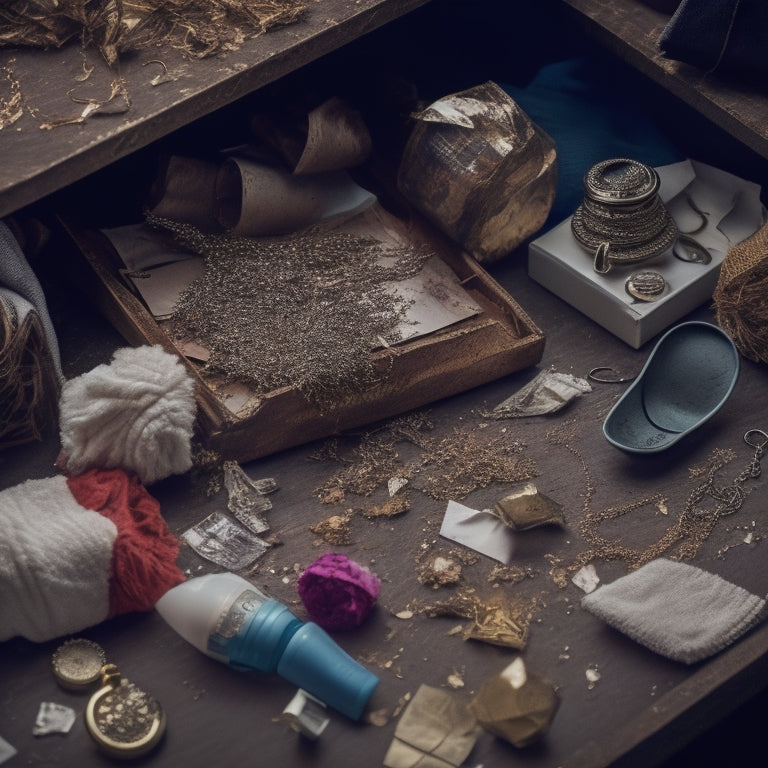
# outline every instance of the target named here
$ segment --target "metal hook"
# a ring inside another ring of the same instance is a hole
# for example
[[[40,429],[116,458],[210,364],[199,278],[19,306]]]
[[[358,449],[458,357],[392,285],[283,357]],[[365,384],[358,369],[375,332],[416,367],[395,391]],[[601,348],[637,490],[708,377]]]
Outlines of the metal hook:
[[[633,380],[636,376],[623,377],[613,368],[609,366],[602,366],[591,369],[588,374],[588,378],[596,382],[603,383],[625,383]],[[601,377],[596,374],[603,371],[611,372],[615,376],[612,378]]]
[[[744,436],[744,440],[747,444],[756,449],[762,454],[768,444],[768,433],[760,429],[749,429]],[[755,440],[752,435],[759,435],[759,439]]]

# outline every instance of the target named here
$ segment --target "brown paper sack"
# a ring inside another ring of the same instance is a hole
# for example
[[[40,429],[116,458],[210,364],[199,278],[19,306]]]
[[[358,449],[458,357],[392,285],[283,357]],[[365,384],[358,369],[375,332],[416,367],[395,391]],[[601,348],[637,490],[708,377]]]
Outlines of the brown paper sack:
[[[406,144],[398,172],[398,188],[405,198],[440,229],[482,263],[501,259],[542,227],[551,209],[557,185],[556,149],[553,140],[527,116],[513,100],[494,82],[487,83],[440,99],[415,117],[416,124]]]
[[[768,363],[768,222],[755,234],[729,249],[723,261],[713,297],[716,321],[732,338],[737,348],[745,357],[756,362]]]

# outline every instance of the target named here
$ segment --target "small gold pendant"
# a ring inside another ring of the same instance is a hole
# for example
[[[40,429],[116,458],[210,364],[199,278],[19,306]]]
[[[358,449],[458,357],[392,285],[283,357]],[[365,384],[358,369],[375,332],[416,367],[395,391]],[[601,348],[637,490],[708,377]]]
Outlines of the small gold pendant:
[[[82,690],[91,686],[101,678],[101,670],[106,662],[106,655],[103,649],[96,643],[83,638],[76,638],[67,641],[57,648],[52,658],[52,667],[54,675],[61,686],[70,690]]]
[[[158,702],[150,695],[140,689],[122,676],[114,664],[106,664],[101,671],[102,687],[89,699],[85,714],[85,724],[90,735],[102,750],[113,757],[132,758],[145,755],[159,743],[165,731],[166,717]]]

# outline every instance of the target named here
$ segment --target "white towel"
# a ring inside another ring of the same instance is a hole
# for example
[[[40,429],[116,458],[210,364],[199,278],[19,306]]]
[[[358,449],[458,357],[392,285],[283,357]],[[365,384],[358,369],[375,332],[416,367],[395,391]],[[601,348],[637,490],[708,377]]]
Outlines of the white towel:
[[[718,576],[691,565],[666,559],[657,559],[583,597],[581,601],[582,607],[650,649],[671,659],[690,664],[704,659],[727,647],[764,617],[766,603],[764,599]]]

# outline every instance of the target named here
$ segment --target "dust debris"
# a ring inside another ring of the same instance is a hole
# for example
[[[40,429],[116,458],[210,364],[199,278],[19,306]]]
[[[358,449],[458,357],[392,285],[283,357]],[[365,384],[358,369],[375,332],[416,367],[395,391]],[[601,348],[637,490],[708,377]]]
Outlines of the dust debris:
[[[399,716],[402,711],[407,705],[411,699],[411,694],[408,692],[401,697],[392,709],[382,708],[365,713],[363,717],[364,721],[375,726],[382,727],[388,724],[390,720]]]
[[[224,484],[224,458],[219,452],[204,448],[199,444],[195,443],[192,447],[192,464],[191,476],[194,486],[203,487],[206,495],[210,497],[216,495],[222,488]]]
[[[537,473],[535,461],[522,455],[525,447],[521,441],[510,438],[505,432],[492,437],[477,428],[455,428],[450,436],[430,443],[425,453],[426,476],[420,488],[423,493],[437,500],[443,501],[464,499],[472,492],[495,483],[515,483],[533,478]]]
[[[351,515],[347,514],[341,514],[332,516],[321,521],[310,527],[310,531],[318,536],[329,545],[347,545],[351,543]]]
[[[447,677],[446,681],[449,687],[456,690],[464,688],[465,684],[464,676],[465,674],[465,669],[463,668],[459,670],[455,670]]]
[[[490,571],[488,578],[488,582],[497,585],[500,583],[508,583],[517,584],[527,579],[531,579],[535,578],[535,571],[530,567],[522,567],[514,565],[495,564]]]
[[[460,582],[462,571],[462,563],[453,553],[443,552],[429,553],[427,557],[422,557],[417,569],[417,578],[419,582],[437,589],[442,586],[454,584]]]
[[[596,686],[596,684],[600,681],[601,677],[597,664],[591,664],[586,668],[585,674],[587,681],[587,686],[588,690],[593,690]]]
[[[408,481],[408,487],[438,501],[465,499],[471,492],[496,483],[515,483],[530,479],[537,474],[536,462],[524,454],[525,445],[505,430],[500,430],[494,435],[479,427],[455,427],[448,436],[438,439],[431,435],[434,425],[428,413],[414,413],[395,419],[383,426],[362,435],[356,444],[343,453],[336,438],[323,450],[314,454],[313,458],[332,461],[343,466],[316,491],[320,499],[345,499],[351,494],[367,497],[383,486],[388,486],[392,478]],[[416,455],[409,461],[404,460],[397,448],[400,442],[416,448]]]
[[[537,604],[536,600],[525,602],[515,602],[505,596],[497,594],[489,600],[484,600],[475,594],[473,590],[469,589],[454,594],[448,600],[431,604],[424,607],[423,612],[430,617],[449,616],[456,616],[473,621],[470,626],[462,630],[464,639],[473,639],[496,645],[523,650],[527,641],[528,630]]]
[[[0,82],[4,80],[7,85],[7,93],[0,92],[0,130],[7,128],[14,124],[23,114],[23,106],[20,82],[15,75],[10,65],[16,61],[12,59],[9,65],[0,66]]]
[[[388,499],[380,504],[374,504],[368,507],[365,507],[360,510],[361,515],[369,519],[372,519],[384,517],[389,518],[398,516],[408,511],[411,506],[409,498],[405,495],[399,495]]]

